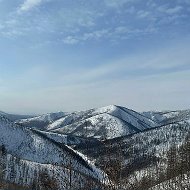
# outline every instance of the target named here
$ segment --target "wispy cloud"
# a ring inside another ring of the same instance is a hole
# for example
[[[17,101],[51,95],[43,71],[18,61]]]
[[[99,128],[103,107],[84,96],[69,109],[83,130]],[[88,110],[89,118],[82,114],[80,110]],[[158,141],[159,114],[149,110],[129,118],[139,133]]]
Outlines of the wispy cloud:
[[[25,0],[23,4],[21,5],[19,10],[22,11],[28,11],[35,7],[40,5],[43,1],[44,0]]]
[[[137,16],[140,18],[145,18],[150,16],[150,13],[149,12],[144,10],[141,10],[137,12]]]
[[[178,13],[183,10],[183,7],[181,6],[175,6],[177,7],[167,9],[167,13],[169,14],[173,14]]]
[[[104,28],[100,30],[96,30],[91,32],[86,32],[82,34],[78,34],[66,36],[62,41],[66,44],[70,45],[74,45],[82,42],[89,41],[96,41],[104,39],[106,39],[114,44],[117,40],[117,43],[122,40],[124,40],[129,39],[133,37],[144,36],[152,34],[157,32],[157,29],[153,27],[149,27],[141,29],[142,28],[136,28],[132,29],[125,26],[116,26],[118,27],[108,28]]]
[[[161,5],[163,6],[158,7],[158,11],[168,14],[176,14],[182,11],[183,9],[183,7],[178,5],[178,6],[173,7],[169,7],[165,5]]]
[[[104,0],[104,2],[106,5],[106,6],[114,8],[118,8],[121,7],[128,2],[132,2],[132,0]],[[134,0],[133,1],[134,3]]]
[[[169,47],[163,48],[156,51],[152,50],[146,51],[142,54],[139,53],[132,56],[125,56],[119,59],[108,61],[101,65],[84,68],[77,69],[73,69],[69,72],[62,69],[57,70],[57,68],[54,69],[50,68],[48,70],[46,65],[44,69],[40,69],[40,73],[36,72],[40,68],[34,69],[30,69],[20,80],[21,82],[25,78],[31,78],[35,75],[40,75],[37,77],[45,77],[43,81],[48,81],[48,78],[52,78],[55,80],[52,80],[53,86],[57,86],[61,85],[68,86],[76,84],[82,84],[84,85],[94,83],[99,81],[103,82],[110,81],[110,82],[116,78],[123,80],[134,80],[150,76],[157,76],[162,75],[166,73],[174,73],[179,71],[183,71],[190,70],[189,61],[190,63],[190,57],[188,56],[190,49],[189,40],[187,40],[186,44],[182,43],[181,44],[177,43],[178,46],[176,48],[176,43],[171,44]],[[94,66],[100,60],[96,60]],[[38,83],[38,80],[35,82]]]
[[[90,32],[86,32],[81,35],[78,35],[68,36],[63,39],[63,42],[66,44],[72,45],[82,42],[89,40],[95,40],[102,39],[104,37],[108,38],[111,34],[111,30],[110,32],[109,29],[101,29],[103,30],[98,30]]]
[[[162,48],[156,51],[154,50],[146,50],[143,54],[137,53],[132,56],[124,56],[120,58],[114,59],[110,61],[105,61],[104,64],[97,66],[97,63],[101,60],[91,60],[95,64],[90,67],[79,67],[68,70],[66,66],[58,66],[53,64],[55,63],[36,64],[36,66],[32,65],[28,66],[27,69],[22,70],[22,73],[18,73],[16,77],[14,77],[14,82],[11,77],[10,79],[5,76],[1,79],[5,82],[1,85],[5,87],[11,85],[11,89],[17,91],[27,91],[30,89],[36,91],[42,88],[51,87],[58,87],[63,86],[63,88],[66,88],[76,84],[85,86],[86,85],[90,85],[96,83],[104,83],[108,82],[111,83],[117,79],[125,81],[132,80],[139,80],[145,77],[161,76],[167,73],[173,73],[185,71],[190,71],[190,67],[189,65],[190,59],[188,55],[190,50],[190,47],[188,39],[185,46],[183,42],[181,45],[179,43],[177,48],[175,43],[166,48]]]
[[[73,45],[78,43],[79,42],[78,39],[75,38],[71,36],[67,36],[67,37],[63,39],[63,42],[66,44]]]
[[[17,14],[13,13],[11,17],[7,17],[7,19],[1,21],[0,29],[0,33],[6,36],[27,36],[31,38],[33,36],[45,41],[51,41],[50,38],[54,41],[58,40],[61,43],[74,45],[81,42],[92,41],[90,40],[98,41],[101,39],[108,39],[111,43],[116,39],[127,40],[138,36],[153,35],[159,30],[164,35],[170,35],[163,29],[170,24],[172,28],[175,23],[182,24],[187,16],[185,12],[186,7],[181,2],[176,2],[176,7],[169,3],[159,3],[154,1],[148,0],[142,5],[139,0],[131,1],[133,0],[105,0],[100,2],[98,6],[93,3],[90,6],[90,3],[83,4],[75,3],[71,7],[70,3],[65,3],[65,1],[55,1],[55,6],[51,7],[47,2],[51,0],[25,0],[22,4],[17,6],[19,9],[19,13],[23,13],[30,12],[30,14]],[[43,2],[44,4],[43,9],[34,13],[29,11],[41,5]],[[47,35],[49,39],[44,39]],[[10,22],[14,21],[14,23]]]

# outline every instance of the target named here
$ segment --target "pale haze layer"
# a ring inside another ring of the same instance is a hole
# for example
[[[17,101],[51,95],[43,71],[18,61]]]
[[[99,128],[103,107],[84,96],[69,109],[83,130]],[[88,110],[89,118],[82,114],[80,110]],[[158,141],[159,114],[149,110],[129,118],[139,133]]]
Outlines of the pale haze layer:
[[[81,110],[113,104],[125,106],[139,111],[150,110],[163,110],[186,109],[190,108],[190,9],[190,0],[176,0],[170,1],[160,0],[156,1],[152,0],[87,0],[16,0],[12,1],[0,0],[0,110],[7,112],[31,114],[36,113],[43,113],[62,110],[67,111]]]

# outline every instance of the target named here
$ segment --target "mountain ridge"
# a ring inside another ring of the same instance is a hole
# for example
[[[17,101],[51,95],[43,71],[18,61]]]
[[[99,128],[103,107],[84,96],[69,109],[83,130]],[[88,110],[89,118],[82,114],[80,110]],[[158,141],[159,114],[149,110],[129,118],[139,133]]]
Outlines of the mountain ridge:
[[[161,126],[165,124],[174,123],[179,116],[177,115],[183,115],[184,111],[186,115],[190,115],[190,111],[186,110],[177,111],[153,112],[154,111],[140,113],[122,106],[114,105],[111,105],[99,108],[95,108],[87,110],[68,113],[65,114],[64,112],[52,113],[58,116],[48,120],[51,114],[46,114],[32,118],[19,120],[15,122],[23,125],[41,130],[48,131],[61,134],[71,135],[85,137],[93,137],[98,139],[113,138],[128,135],[145,130]],[[175,121],[173,121],[169,113],[176,113]],[[44,123],[42,128],[40,122]],[[36,125],[33,122],[35,119]],[[115,130],[115,133],[111,132]]]

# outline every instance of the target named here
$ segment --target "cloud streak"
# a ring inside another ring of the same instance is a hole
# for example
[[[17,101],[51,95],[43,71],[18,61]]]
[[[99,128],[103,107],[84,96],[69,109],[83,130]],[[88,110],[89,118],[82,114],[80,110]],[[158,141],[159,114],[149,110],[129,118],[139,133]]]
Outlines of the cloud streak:
[[[30,39],[33,34],[45,42],[46,40],[51,41],[50,39],[44,39],[44,35],[53,38],[54,43],[56,40],[54,36],[55,34],[60,43],[75,45],[81,42],[84,43],[88,41],[100,41],[100,39],[108,39],[111,44],[114,40],[126,40],[135,38],[141,36],[155,35],[158,30],[164,35],[170,35],[165,29],[170,23],[170,27],[174,27],[177,22],[179,30],[184,24],[184,20],[188,18],[187,16],[186,7],[181,3],[176,3],[176,7],[168,3],[159,3],[147,0],[147,2],[140,6],[136,6],[141,2],[138,0],[133,1],[131,0],[104,0],[97,6],[91,6],[87,3],[82,5],[78,3],[72,3],[75,5],[71,6],[63,1],[55,1],[56,6],[50,7],[49,0],[25,0],[19,7],[19,13],[26,13],[44,3],[44,8],[37,12],[23,15],[21,14],[12,14],[12,17],[1,22],[0,27],[0,33],[6,36],[15,36],[17,37],[26,36]],[[16,20],[16,23],[10,24],[11,20]]]
[[[43,1],[44,0],[25,0],[23,4],[21,5],[20,10],[21,11],[28,11],[34,8],[35,7],[39,6]]]

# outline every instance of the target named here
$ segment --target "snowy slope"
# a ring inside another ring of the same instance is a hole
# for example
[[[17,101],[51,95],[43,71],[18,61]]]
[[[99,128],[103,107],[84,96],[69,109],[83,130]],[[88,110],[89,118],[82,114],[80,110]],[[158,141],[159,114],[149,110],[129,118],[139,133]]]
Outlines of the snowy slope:
[[[106,107],[79,112],[75,112],[67,115],[57,120],[51,124],[47,126],[47,130],[56,132],[58,133],[71,134],[79,136],[92,137],[100,139],[112,138],[125,135],[130,134],[152,128],[157,126],[157,123],[146,117],[132,110],[119,106],[112,105]]]
[[[62,117],[66,115],[66,113],[64,112],[56,112],[54,113],[49,113],[33,117],[19,120],[16,121],[16,123],[18,123],[28,127],[33,128],[44,130],[47,125]]]
[[[4,116],[10,120],[13,121],[24,119],[26,119],[34,116],[28,115],[23,115],[13,114],[7,113],[0,111],[0,115]]]
[[[186,121],[190,120],[190,110],[179,110],[175,111],[170,111],[154,112],[155,111],[143,112],[142,114],[151,119],[163,125],[166,124],[173,123],[181,121]]]
[[[38,133],[36,134],[41,135],[55,141],[56,142],[61,144],[70,145],[68,146],[76,145],[80,146],[87,143],[98,143],[99,141],[97,139],[93,138],[85,138],[77,136],[70,135],[66,135],[53,132],[40,131],[40,130],[33,129],[33,132]]]
[[[186,144],[188,139],[190,144],[190,124],[184,121],[175,124],[171,124],[138,133],[123,137],[119,137],[114,139],[110,139],[105,141],[100,145],[94,146],[89,145],[87,150],[86,148],[77,147],[77,150],[82,152],[90,158],[95,160],[97,166],[104,168],[105,165],[113,165],[119,161],[119,163],[122,163],[122,180],[124,185],[123,189],[137,189],[146,189],[148,188],[138,187],[138,185],[142,185],[146,176],[149,180],[151,175],[156,177],[150,179],[155,180],[155,184],[158,184],[168,179],[164,178],[162,179],[163,181],[159,181],[160,177],[167,176],[168,160],[168,151],[175,146],[179,152],[178,157],[180,162],[181,160],[180,155],[183,155],[181,151],[186,150],[181,146]],[[146,180],[146,183],[152,186],[153,182]]]
[[[69,167],[60,166],[49,164],[43,164],[21,159],[13,156],[11,154],[7,154],[3,159],[1,159],[1,163],[3,160],[4,177],[4,181],[22,186],[25,187],[29,187],[27,188],[22,188],[25,189],[43,189],[47,189],[46,186],[42,185],[44,182],[43,174],[47,175],[48,183],[51,182],[53,187],[50,186],[48,189],[64,190],[73,189],[83,189],[83,187],[89,186],[89,182],[94,182],[91,184],[95,187],[101,186],[103,182],[105,186],[108,181],[108,179],[106,175],[105,175],[103,180],[100,175],[98,176],[97,174],[97,180],[99,176],[100,177],[98,181],[92,177],[86,174],[76,170],[73,170]],[[99,183],[100,179],[102,183]],[[69,186],[72,185],[72,188]],[[1,158],[1,154],[0,157]]]
[[[30,185],[36,181],[35,184],[39,184],[40,174],[46,171],[50,177],[55,177],[59,185],[59,189],[69,189],[69,181],[71,176],[76,185],[74,189],[78,188],[77,184],[81,183],[87,183],[90,177],[95,181],[108,183],[107,175],[103,171],[110,175],[109,170],[105,170],[105,166],[111,166],[118,158],[122,160],[122,176],[120,176],[123,181],[123,189],[130,189],[128,184],[137,184],[142,185],[145,175],[151,173],[151,176],[161,175],[167,172],[168,162],[167,154],[171,147],[175,145],[179,149],[185,142],[189,138],[190,122],[190,110],[139,113],[121,106],[110,105],[106,107],[84,111],[71,113],[66,115],[62,112],[56,113],[46,114],[39,116],[20,120],[16,122],[23,125],[13,123],[8,119],[5,118],[6,114],[0,112],[0,146],[4,145],[8,153],[5,159],[6,167],[6,179],[13,183],[26,185]],[[164,177],[159,183],[168,183]],[[158,179],[154,179],[156,184]],[[113,159],[106,159],[111,157]]]
[[[104,177],[104,174],[92,164],[81,154],[75,151],[69,147],[65,145],[60,145],[56,142],[51,139],[41,136],[35,133],[29,129],[17,125],[11,122],[3,116],[0,116],[0,146],[4,145],[8,153],[18,158],[29,161],[42,164],[50,164],[60,166],[68,167],[72,167],[72,169],[97,179],[98,180]]]
[[[189,172],[186,174],[182,174],[178,176],[171,179],[167,180],[152,187],[147,190],[164,190],[169,189],[182,190],[186,190],[190,189],[190,177],[189,179],[190,174]]]

